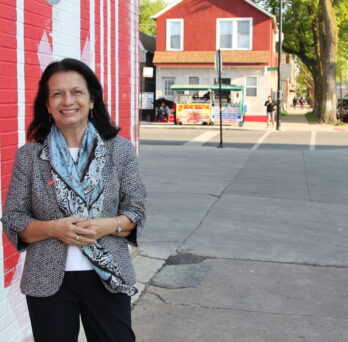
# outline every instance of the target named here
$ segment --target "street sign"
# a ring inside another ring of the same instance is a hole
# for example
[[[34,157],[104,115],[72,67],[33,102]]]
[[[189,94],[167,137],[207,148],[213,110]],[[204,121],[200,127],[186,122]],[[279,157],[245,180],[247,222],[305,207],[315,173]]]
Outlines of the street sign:
[[[267,70],[270,71],[277,71],[278,69],[278,67],[267,67]]]
[[[154,109],[154,93],[152,92],[141,92],[140,95],[140,109],[145,110]]]
[[[143,70],[143,77],[146,78],[152,78],[153,76],[153,68],[151,67],[144,67]]]

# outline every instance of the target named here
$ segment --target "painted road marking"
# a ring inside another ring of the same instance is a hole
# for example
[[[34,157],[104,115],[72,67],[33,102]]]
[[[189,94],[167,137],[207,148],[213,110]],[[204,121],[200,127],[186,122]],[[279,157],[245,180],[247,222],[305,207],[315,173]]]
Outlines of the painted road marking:
[[[200,146],[219,134],[221,132],[213,130],[215,131],[209,131],[205,132],[185,143],[184,146],[188,145],[193,146]]]
[[[312,131],[311,134],[309,149],[311,151],[315,151],[316,135],[316,131]]]
[[[260,138],[257,142],[251,149],[253,151],[257,150],[260,145],[272,131],[269,131],[267,132],[262,136]]]

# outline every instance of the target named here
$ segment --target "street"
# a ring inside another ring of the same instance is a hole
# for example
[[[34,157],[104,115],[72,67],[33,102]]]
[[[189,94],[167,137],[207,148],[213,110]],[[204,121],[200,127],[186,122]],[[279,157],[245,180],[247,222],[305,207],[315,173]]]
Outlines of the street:
[[[216,127],[188,128],[141,128],[140,161],[149,196],[147,224],[140,241],[140,247],[135,262],[141,296],[134,301],[133,323],[138,342],[213,342],[348,342],[348,231],[347,227],[348,179],[348,133],[344,127],[312,127],[304,122],[291,122],[294,117],[289,117],[281,132],[265,128],[265,124],[254,126],[224,130],[224,149],[218,149],[219,133]]]
[[[223,143],[224,147],[229,148],[272,150],[300,150],[304,151],[308,150],[345,149],[348,147],[348,126],[334,126],[311,124],[306,123],[304,117],[301,113],[291,114],[282,118],[282,131],[277,131],[272,128],[266,129],[266,123],[252,123],[246,122],[243,128],[239,128],[237,124],[229,126],[223,126]],[[194,145],[209,146],[213,147],[218,145],[220,141],[220,132],[219,125],[211,126],[173,126],[173,124],[163,125],[151,125],[146,123],[142,125],[140,136],[142,145]]]

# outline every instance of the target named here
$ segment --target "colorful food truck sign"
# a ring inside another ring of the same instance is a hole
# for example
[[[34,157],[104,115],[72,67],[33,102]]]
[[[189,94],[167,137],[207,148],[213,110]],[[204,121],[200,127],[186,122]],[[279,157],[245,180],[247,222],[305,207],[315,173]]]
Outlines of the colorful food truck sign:
[[[177,104],[177,110],[176,114],[177,120],[178,121],[182,123],[201,123],[205,122],[209,123],[211,120],[211,106],[209,103],[205,104],[197,103],[193,103],[191,104]]]
[[[240,108],[240,106],[236,107],[223,107],[221,108],[222,114],[222,119],[223,123],[230,123],[241,122],[243,119]],[[220,122],[220,107],[214,106],[213,108],[212,106],[211,117],[211,121],[216,122]]]

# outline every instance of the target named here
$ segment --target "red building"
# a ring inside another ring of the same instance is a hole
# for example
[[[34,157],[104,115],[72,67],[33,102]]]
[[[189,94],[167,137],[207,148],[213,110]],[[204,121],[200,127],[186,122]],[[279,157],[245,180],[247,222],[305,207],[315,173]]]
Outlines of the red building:
[[[276,90],[277,72],[270,69],[277,66],[277,56],[276,49],[277,31],[276,20],[273,15],[249,0],[178,0],[156,14],[154,18],[157,22],[156,50],[153,63],[157,66],[156,79],[156,98],[163,97],[174,100],[174,92],[169,88],[174,84],[214,84],[218,80],[214,66],[216,49],[221,49],[222,53],[223,66],[222,83],[241,85],[245,87],[245,102],[247,106],[246,121],[264,121],[266,117],[264,103],[268,95],[273,95]],[[234,101],[230,97],[227,101]]]
[[[104,97],[113,121],[122,128],[121,134],[138,146],[139,63],[138,0],[0,0],[0,143],[0,217],[9,184],[14,155],[17,149],[26,142],[25,131],[33,116],[32,107],[38,84],[42,71],[51,61],[69,57],[80,59],[89,65],[96,73],[104,87]],[[19,255],[7,240],[4,234],[0,234],[0,341],[13,342],[28,341],[32,335],[24,296],[20,293],[19,286],[25,252]]]

